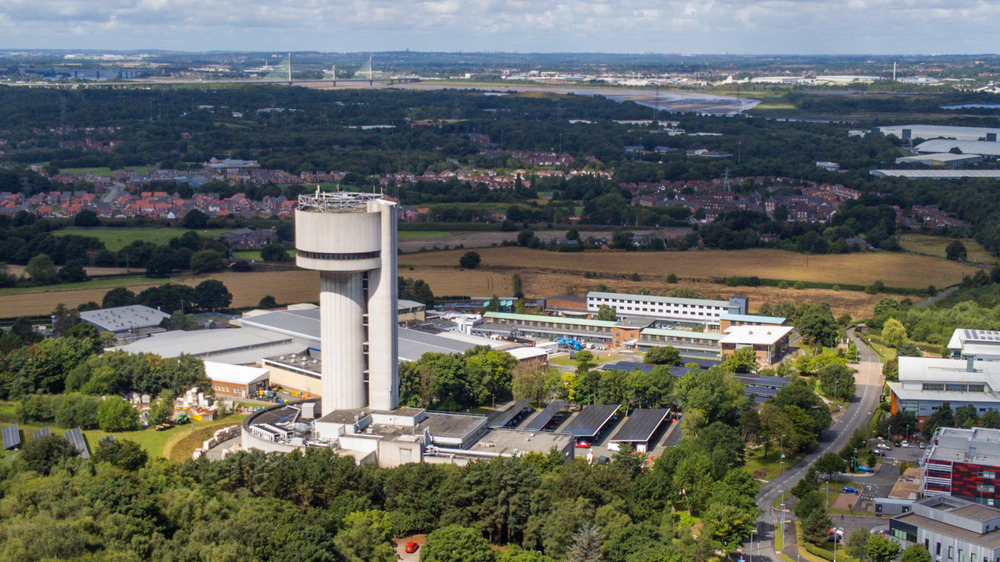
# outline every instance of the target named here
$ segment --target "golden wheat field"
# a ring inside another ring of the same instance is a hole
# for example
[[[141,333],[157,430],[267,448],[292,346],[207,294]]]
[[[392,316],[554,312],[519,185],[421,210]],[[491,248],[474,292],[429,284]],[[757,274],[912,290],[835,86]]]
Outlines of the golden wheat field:
[[[867,285],[880,280],[887,286],[921,288],[931,285],[943,287],[959,282],[963,275],[976,271],[973,267],[929,256],[886,252],[812,256],[779,250],[759,249],[736,251],[710,250],[683,252],[610,252],[557,253],[517,247],[477,249],[482,258],[481,269],[543,269],[555,272],[625,275],[637,273],[645,277],[664,277],[672,273],[681,278],[699,280],[737,276],[757,276],[762,278]],[[465,249],[401,255],[399,259],[401,271],[410,266],[456,267]]]
[[[274,296],[278,303],[318,302],[319,277],[317,272],[301,270],[283,271],[244,273],[230,272],[193,277],[173,278],[168,281],[193,286],[207,279],[217,279],[222,281],[233,295],[233,308],[253,307],[266,295]],[[60,303],[72,308],[90,301],[100,303],[109,287],[89,289],[73,290],[52,290],[0,296],[0,317],[36,316],[49,314]],[[142,281],[127,286],[131,290],[137,293],[150,286],[161,284]]]

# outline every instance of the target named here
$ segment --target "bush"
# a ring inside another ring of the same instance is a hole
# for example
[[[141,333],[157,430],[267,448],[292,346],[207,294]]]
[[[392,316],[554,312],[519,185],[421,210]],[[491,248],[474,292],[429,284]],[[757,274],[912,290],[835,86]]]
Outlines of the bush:
[[[23,447],[20,456],[30,469],[47,476],[52,469],[64,460],[76,456],[78,451],[61,435],[49,435],[28,441]]]
[[[97,417],[98,423],[101,429],[110,433],[115,432],[139,430],[139,425],[138,414],[129,402],[117,396],[112,396],[102,401],[97,410]]]
[[[466,252],[460,259],[459,263],[462,268],[469,269],[475,269],[480,265],[481,261],[481,257],[478,253],[473,251]]]

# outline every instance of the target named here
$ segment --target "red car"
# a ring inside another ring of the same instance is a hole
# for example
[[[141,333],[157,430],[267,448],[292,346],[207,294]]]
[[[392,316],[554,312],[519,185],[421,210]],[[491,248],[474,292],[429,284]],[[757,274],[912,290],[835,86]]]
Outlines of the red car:
[[[590,448],[591,446],[589,442],[585,440],[578,440],[574,445],[578,448]]]
[[[410,542],[406,544],[405,548],[405,552],[408,553],[414,553],[418,550],[419,546],[416,542]]]

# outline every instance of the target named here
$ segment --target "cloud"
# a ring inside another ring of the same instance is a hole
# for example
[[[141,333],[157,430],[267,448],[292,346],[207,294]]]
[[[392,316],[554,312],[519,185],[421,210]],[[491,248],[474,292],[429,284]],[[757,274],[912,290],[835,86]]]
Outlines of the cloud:
[[[790,53],[843,53],[978,52],[994,44],[993,26],[1000,16],[1000,4],[975,0],[546,0],[223,0],[208,3],[196,0],[7,0],[0,15],[1,46],[8,48],[171,48],[189,50],[273,50],[277,49],[351,51],[400,49],[431,50]]]

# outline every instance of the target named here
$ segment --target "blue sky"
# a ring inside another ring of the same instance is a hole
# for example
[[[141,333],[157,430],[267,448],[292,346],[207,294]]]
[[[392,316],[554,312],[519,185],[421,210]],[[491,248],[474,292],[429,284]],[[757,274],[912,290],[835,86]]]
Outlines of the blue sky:
[[[553,0],[119,0],[0,0],[0,48],[238,50],[386,51],[390,50],[447,51],[805,54],[953,54],[997,52],[996,22],[1000,21],[1000,2],[981,0],[859,0],[837,1],[809,0],[633,0],[607,1]]]

